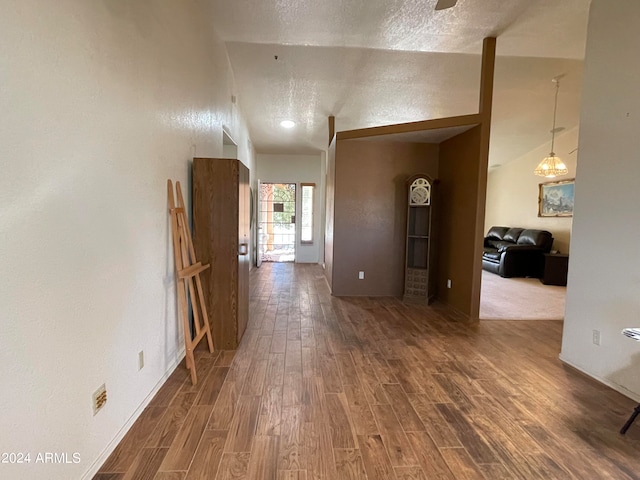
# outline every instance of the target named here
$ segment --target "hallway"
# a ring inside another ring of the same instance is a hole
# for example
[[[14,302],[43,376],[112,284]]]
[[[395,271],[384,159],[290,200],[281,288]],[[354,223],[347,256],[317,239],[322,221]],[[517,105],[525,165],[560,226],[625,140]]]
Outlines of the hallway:
[[[250,323],[238,352],[197,352],[199,384],[193,388],[182,365],[175,371],[101,469],[95,480],[287,479],[483,479],[639,478],[640,425],[633,425],[625,438],[616,433],[636,403],[563,365],[559,360],[561,321],[493,321],[470,327],[457,320],[447,308],[408,306],[394,298],[331,298],[320,266],[300,264],[265,264],[251,273]]]

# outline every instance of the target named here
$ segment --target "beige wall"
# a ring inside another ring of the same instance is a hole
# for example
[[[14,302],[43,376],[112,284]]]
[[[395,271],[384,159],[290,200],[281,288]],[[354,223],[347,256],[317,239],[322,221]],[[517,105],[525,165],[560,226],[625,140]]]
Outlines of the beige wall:
[[[485,233],[491,226],[498,225],[549,230],[554,236],[553,248],[567,254],[570,246],[572,217],[538,217],[538,196],[540,183],[570,179],[576,177],[576,166],[577,152],[569,153],[578,147],[578,126],[556,137],[555,152],[565,163],[570,171],[567,175],[550,179],[534,175],[533,171],[541,160],[549,154],[550,142],[500,167],[489,169],[485,224]]]
[[[640,163],[637,156],[640,151],[640,93],[638,89],[640,74],[640,57],[636,49],[640,42],[640,2],[632,1],[613,2],[605,0],[592,0],[590,14],[585,62],[575,206],[561,359],[640,401],[640,344],[619,334],[624,327],[639,327],[640,298],[638,291],[640,283],[640,216],[638,210],[640,203]],[[601,345],[594,345],[592,341],[593,329],[601,332]],[[622,425],[611,425],[606,428],[618,428]]]
[[[339,140],[336,151],[335,170],[335,218],[333,244],[332,287],[334,295],[352,295],[397,296],[402,295],[404,287],[407,194],[406,181],[412,174],[423,173],[437,179],[438,167],[438,145],[427,144],[350,140]],[[365,271],[365,280],[358,280],[358,271]]]
[[[0,478],[60,480],[90,478],[183,355],[184,345],[176,314],[173,260],[167,206],[167,178],[181,181],[186,194],[190,191],[189,160],[195,156],[221,157],[223,124],[238,143],[240,160],[253,167],[243,115],[230,101],[234,88],[225,46],[216,37],[199,2],[145,2],[64,0],[52,2],[26,0],[2,3],[0,19],[0,112],[0,219],[0,259],[3,280],[0,296],[2,319],[0,375],[0,450],[4,452],[79,452],[79,464],[0,465]],[[94,417],[91,405],[92,393],[105,382],[108,394],[108,404]],[[144,351],[145,367],[138,372],[138,351]]]

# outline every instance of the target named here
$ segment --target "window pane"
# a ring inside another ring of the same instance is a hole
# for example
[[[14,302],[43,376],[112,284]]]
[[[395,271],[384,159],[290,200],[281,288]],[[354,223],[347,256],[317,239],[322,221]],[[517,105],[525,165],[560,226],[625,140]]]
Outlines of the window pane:
[[[302,203],[301,207],[302,211],[301,222],[301,243],[313,243],[313,221],[314,199],[314,195],[315,185],[311,184],[301,184],[301,191]]]

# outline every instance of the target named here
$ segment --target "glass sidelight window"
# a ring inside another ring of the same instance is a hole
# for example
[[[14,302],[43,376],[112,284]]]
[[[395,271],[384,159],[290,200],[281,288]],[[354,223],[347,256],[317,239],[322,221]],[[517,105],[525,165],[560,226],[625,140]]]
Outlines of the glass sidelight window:
[[[315,184],[311,183],[301,183],[301,244],[312,244],[314,240],[313,235],[313,229],[314,221],[313,217],[314,207]]]

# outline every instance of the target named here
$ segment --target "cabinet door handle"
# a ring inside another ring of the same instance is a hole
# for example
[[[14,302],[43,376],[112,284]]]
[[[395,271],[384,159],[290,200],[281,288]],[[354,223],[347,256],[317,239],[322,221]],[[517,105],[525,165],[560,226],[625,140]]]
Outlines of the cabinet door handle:
[[[239,246],[238,253],[239,255],[243,255],[243,256],[248,254],[248,244],[246,243],[241,243]]]

